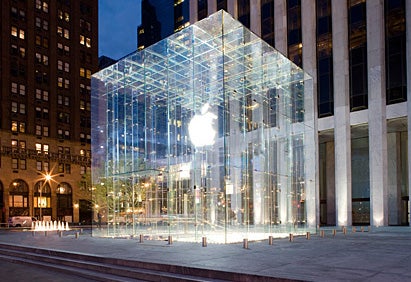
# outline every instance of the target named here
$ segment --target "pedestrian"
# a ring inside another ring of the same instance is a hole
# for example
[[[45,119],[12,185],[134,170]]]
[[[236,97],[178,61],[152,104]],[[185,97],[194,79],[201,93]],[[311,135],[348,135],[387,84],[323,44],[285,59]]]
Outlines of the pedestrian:
[[[98,227],[101,228],[101,215],[99,211],[97,215],[98,219]]]

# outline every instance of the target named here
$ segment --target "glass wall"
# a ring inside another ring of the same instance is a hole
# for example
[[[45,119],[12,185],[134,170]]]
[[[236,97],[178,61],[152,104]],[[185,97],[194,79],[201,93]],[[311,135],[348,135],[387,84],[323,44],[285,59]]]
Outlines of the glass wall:
[[[92,76],[93,200],[108,228],[93,229],[93,236],[126,236],[142,234],[153,239],[162,239],[172,236],[173,240],[201,241],[204,236],[210,242],[225,243],[268,238],[268,235],[287,236],[290,232],[301,233],[316,227],[315,213],[307,215],[307,206],[316,205],[315,191],[309,190],[315,180],[306,178],[306,168],[315,157],[307,154],[309,143],[313,147],[315,130],[305,122],[314,120],[313,109],[304,107],[306,99],[312,100],[312,79],[298,67],[222,10],[139,52],[133,54]]]

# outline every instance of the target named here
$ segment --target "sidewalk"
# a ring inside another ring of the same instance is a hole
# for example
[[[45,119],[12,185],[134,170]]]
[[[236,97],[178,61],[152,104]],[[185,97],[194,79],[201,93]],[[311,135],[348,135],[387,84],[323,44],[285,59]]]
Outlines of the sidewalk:
[[[56,232],[48,232],[47,236],[42,232],[20,232],[3,229],[0,230],[0,242],[5,243],[88,254],[99,256],[195,267],[213,270],[221,270],[240,273],[247,273],[282,278],[310,281],[411,281],[411,227],[384,227],[374,228],[369,232],[353,232],[350,228],[345,236],[339,229],[334,237],[331,229],[324,229],[325,238],[313,234],[309,240],[304,237],[297,237],[291,242],[287,239],[274,239],[273,245],[269,245],[267,240],[256,242],[249,242],[248,249],[243,248],[243,243],[222,245],[218,244],[209,244],[204,248],[201,243],[194,243],[174,242],[170,244],[165,241],[146,241],[140,243],[139,238],[127,239],[101,238],[93,237],[88,233],[78,236],[72,231],[68,231],[60,238]]]

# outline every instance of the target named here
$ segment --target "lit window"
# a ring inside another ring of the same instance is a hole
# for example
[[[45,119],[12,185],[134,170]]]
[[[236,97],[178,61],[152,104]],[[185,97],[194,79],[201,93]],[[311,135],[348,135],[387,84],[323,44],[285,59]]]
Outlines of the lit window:
[[[63,28],[59,26],[57,28],[57,34],[62,37],[63,35]],[[58,46],[60,44],[59,42]]]
[[[47,2],[43,2],[43,11],[46,13],[48,13],[48,3]]]
[[[86,47],[90,48],[91,46],[91,39],[90,38],[86,38]]]
[[[85,155],[85,150],[83,149],[80,150],[80,155],[83,156]]]
[[[59,105],[62,105],[62,101],[63,101],[62,95],[58,95],[57,97],[57,101]]]
[[[42,7],[42,1],[40,0],[36,0],[36,9],[40,9],[41,11]]]
[[[70,21],[70,17],[69,13],[65,12],[64,14],[64,18],[66,22],[69,22]]]
[[[69,72],[70,70],[70,64],[69,63],[65,63],[65,67],[64,68],[65,72]]]
[[[58,60],[57,64],[58,70],[63,70],[63,62],[60,60]]]
[[[13,148],[17,148],[18,144],[18,141],[14,139],[11,140],[11,145]]]
[[[35,146],[37,152],[40,153],[42,152],[42,144],[40,143],[36,143]]]
[[[41,43],[41,36],[37,35],[36,36],[36,41],[35,39],[36,45],[39,45],[40,47]]]
[[[67,79],[65,79],[64,87],[65,89],[69,89],[70,83],[71,82]]]
[[[42,171],[42,162],[41,161],[37,161],[36,163],[36,167],[37,171]]]
[[[70,97],[66,96],[64,98],[64,104],[65,106],[69,106],[70,104]]]
[[[19,127],[19,132],[21,133],[25,133],[25,123],[24,122],[20,122]]]
[[[18,122],[16,121],[12,121],[11,124],[11,131],[13,132],[17,132],[18,130]]]
[[[48,101],[49,99],[49,92],[45,90],[43,92],[43,99],[44,101]]]
[[[86,73],[86,77],[87,79],[91,79],[91,70],[88,70],[87,68]]]
[[[85,37],[82,35],[80,35],[80,43],[81,45],[85,45]]]
[[[43,170],[46,172],[50,171],[49,170],[49,162],[43,162]]]
[[[11,35],[15,37],[17,37],[18,31],[17,27],[13,26],[11,28]]]
[[[80,68],[80,76],[83,77],[85,76],[85,69],[84,68]]]
[[[44,55],[43,56],[43,63],[46,67],[49,63],[49,61],[48,56]]]
[[[84,100],[80,100],[80,110],[85,110],[85,101]]]
[[[63,87],[63,78],[62,77],[58,77],[58,87]]]
[[[20,28],[19,35],[20,40],[21,39],[25,39],[25,31],[21,29]]]
[[[70,38],[69,34],[69,30],[68,29],[64,29],[64,36],[67,40],[68,39]]]
[[[49,145],[48,144],[44,144],[43,147],[43,152],[46,154],[48,154],[49,150]]]

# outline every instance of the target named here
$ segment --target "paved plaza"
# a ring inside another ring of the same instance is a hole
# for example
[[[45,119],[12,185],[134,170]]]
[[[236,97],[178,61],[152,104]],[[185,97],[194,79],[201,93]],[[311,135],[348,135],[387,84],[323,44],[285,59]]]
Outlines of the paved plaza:
[[[171,245],[166,241],[152,241],[146,240],[140,243],[140,238],[129,238],[125,239],[92,237],[89,230],[84,230],[76,236],[78,231],[67,231],[62,236],[50,231],[46,237],[44,232],[19,231],[8,229],[0,229],[0,243],[28,246],[44,249],[50,249],[106,257],[183,266],[212,270],[221,270],[229,272],[254,274],[263,277],[269,277],[311,281],[411,281],[411,227],[382,227],[361,231],[358,227],[355,233],[350,227],[345,235],[340,228],[334,232],[333,228],[321,229],[325,233],[323,238],[320,233],[312,234],[310,240],[303,236],[296,237],[290,242],[289,238],[274,239],[271,246],[268,240],[248,243],[248,248],[244,248],[244,243],[228,244],[209,244],[205,247],[200,243],[187,243],[174,241]]]

